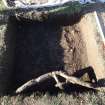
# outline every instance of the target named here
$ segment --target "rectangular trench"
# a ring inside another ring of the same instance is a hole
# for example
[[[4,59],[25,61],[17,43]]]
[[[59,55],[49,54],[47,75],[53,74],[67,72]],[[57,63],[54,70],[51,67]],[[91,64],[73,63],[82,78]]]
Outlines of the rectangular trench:
[[[89,59],[87,55],[88,54],[87,52],[88,48],[84,39],[83,35],[83,31],[80,26],[82,24],[78,23],[81,22],[80,19],[82,17],[72,17],[66,24],[65,21],[60,22],[57,20],[56,22],[51,20],[52,21],[44,21],[42,22],[29,20],[27,19],[23,19],[19,20],[18,18],[14,17],[10,17],[9,21],[7,25],[9,28],[5,29],[8,30],[4,35],[4,36],[8,35],[10,38],[8,42],[11,44],[9,46],[6,40],[4,40],[4,41],[6,48],[10,48],[6,50],[10,55],[6,58],[8,62],[12,62],[11,64],[5,62],[8,66],[7,68],[11,67],[10,68],[12,69],[8,69],[6,75],[4,71],[4,74],[1,73],[2,76],[0,78],[0,85],[2,82],[2,80],[6,80],[3,86],[1,84],[1,91],[4,86],[8,89],[10,89],[10,88],[14,90],[26,82],[33,78],[35,78],[43,74],[53,71],[57,71],[61,70],[65,72],[69,75],[73,75],[79,77],[80,77],[84,74],[80,71],[87,72],[89,72],[95,68],[96,69],[93,64],[88,62]],[[91,77],[96,80],[96,79],[95,75]],[[43,87],[48,88],[45,84]],[[13,58],[9,61],[8,58]],[[10,84],[7,86],[6,82]],[[8,77],[8,79],[6,78],[4,77]]]

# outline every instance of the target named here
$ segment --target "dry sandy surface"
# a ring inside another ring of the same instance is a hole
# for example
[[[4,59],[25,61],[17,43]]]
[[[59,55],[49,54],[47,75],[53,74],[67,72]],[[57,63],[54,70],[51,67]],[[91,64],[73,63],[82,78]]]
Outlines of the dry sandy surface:
[[[101,53],[99,49],[100,49],[97,42],[97,33],[99,36],[98,30],[97,32],[97,27],[94,16],[93,14],[95,13],[90,13],[92,14],[88,14],[84,16],[84,17],[79,24],[81,29],[83,39],[86,45],[88,59],[89,65],[91,65],[94,69],[96,76],[98,80],[104,78],[105,78],[105,71],[104,58],[103,58]]]

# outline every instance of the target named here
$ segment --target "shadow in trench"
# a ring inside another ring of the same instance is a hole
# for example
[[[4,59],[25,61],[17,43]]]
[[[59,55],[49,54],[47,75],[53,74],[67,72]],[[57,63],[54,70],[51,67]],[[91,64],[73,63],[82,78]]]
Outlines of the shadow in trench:
[[[87,73],[88,76],[90,80],[88,81],[92,82],[94,80],[95,83],[97,83],[97,80],[93,67],[89,66],[90,67],[87,67],[78,71],[72,75],[75,77],[80,78],[85,74]]]
[[[61,46],[60,45],[60,41],[61,37],[62,27],[56,24],[50,23],[52,24],[50,24],[46,22],[30,21],[30,22],[21,21],[15,20],[17,21],[16,28],[17,28],[15,36],[16,37],[15,48],[15,60],[13,77],[14,79],[15,89],[24,83],[33,78],[35,78],[39,76],[48,72],[59,70],[63,70],[64,65],[63,58],[63,50]],[[45,83],[42,87],[42,88],[46,87]]]

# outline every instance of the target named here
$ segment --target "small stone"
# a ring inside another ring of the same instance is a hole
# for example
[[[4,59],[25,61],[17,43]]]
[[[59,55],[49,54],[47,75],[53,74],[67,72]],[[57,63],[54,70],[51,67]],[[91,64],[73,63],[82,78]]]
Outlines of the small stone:
[[[73,52],[73,49],[70,49],[70,52]]]

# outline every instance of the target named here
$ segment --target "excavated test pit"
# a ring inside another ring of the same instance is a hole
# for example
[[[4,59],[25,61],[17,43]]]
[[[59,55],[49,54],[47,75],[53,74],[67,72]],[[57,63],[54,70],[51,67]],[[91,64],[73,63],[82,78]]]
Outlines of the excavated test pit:
[[[64,23],[59,24],[58,25],[59,21],[55,23],[54,21],[46,21],[44,22],[32,21],[21,19],[20,21],[16,19],[15,18],[16,26],[16,31],[14,35],[16,36],[15,51],[15,57],[14,72],[13,77],[14,75],[14,82],[16,85],[16,87],[18,87],[29,80],[37,77],[48,72],[59,70],[63,70],[64,71],[70,75],[72,75],[85,66],[85,63],[83,63],[82,57],[85,53],[85,49],[84,51],[85,46],[83,41],[81,37],[81,33],[79,28],[77,24],[75,24],[76,21],[75,20],[73,25],[68,25],[70,24],[65,25]],[[73,23],[72,19],[67,22],[69,23]],[[80,18],[78,18],[78,20],[79,22]]]
[[[81,69],[87,67],[87,56],[86,47],[84,42],[82,38],[82,34],[80,28],[78,24],[81,18],[81,16],[77,17],[77,15],[75,15],[67,22],[66,20],[65,22],[58,19],[56,22],[52,20],[41,21],[35,21],[27,19],[21,18],[20,19],[14,16],[9,18],[8,26],[10,26],[10,27],[7,32],[7,34],[9,33],[13,36],[12,40],[14,40],[12,51],[14,59],[12,59],[13,64],[13,68],[9,73],[10,75],[8,80],[5,80],[10,84],[8,88],[9,89],[13,91],[14,91],[20,86],[31,79],[35,78],[46,73],[53,71],[57,71],[61,70],[65,72],[70,75],[74,75],[78,77],[82,76],[81,75]],[[47,81],[43,86],[43,83],[39,89],[39,90],[42,88],[51,89],[52,84],[54,87],[54,84],[51,79],[51,81]],[[92,68],[87,68],[86,71],[90,72]],[[77,75],[78,73],[79,71],[79,75]]]

